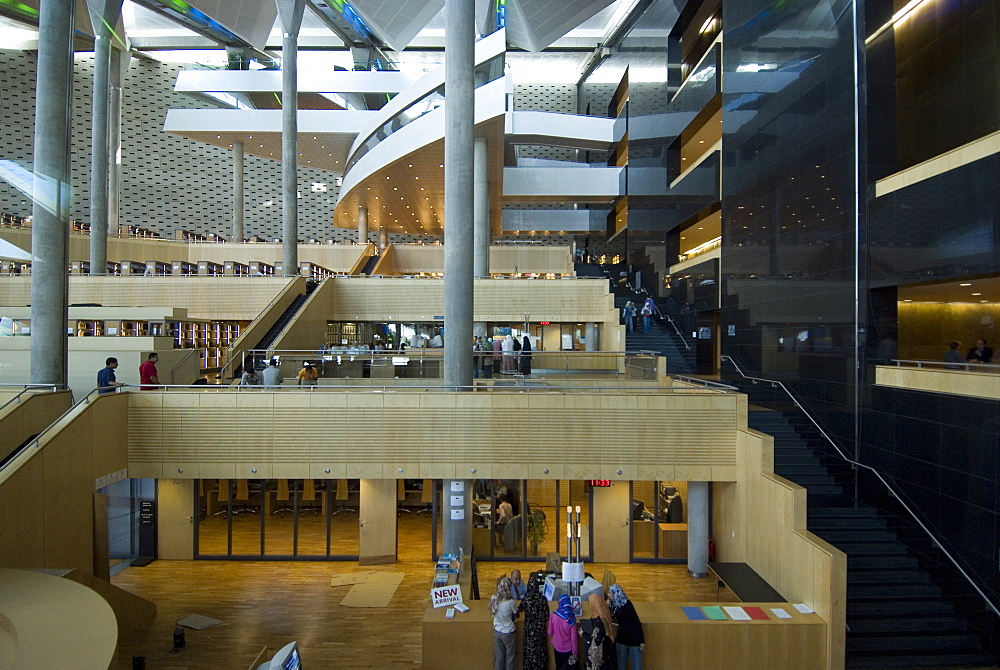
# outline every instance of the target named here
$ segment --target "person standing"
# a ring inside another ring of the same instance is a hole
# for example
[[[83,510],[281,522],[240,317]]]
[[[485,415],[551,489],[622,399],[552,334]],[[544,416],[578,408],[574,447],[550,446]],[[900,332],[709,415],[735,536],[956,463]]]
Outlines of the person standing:
[[[591,630],[589,637],[587,651],[587,667],[591,670],[616,670],[616,660],[613,629],[610,610],[603,597],[597,593],[592,593],[588,599],[590,610],[592,616],[590,620]]]
[[[527,376],[531,374],[531,369],[532,347],[529,336],[526,333],[523,337],[519,359],[519,367],[522,375]]]
[[[157,390],[159,387],[154,385],[159,383],[156,365],[158,361],[158,354],[154,352],[149,353],[146,361],[140,365],[139,370],[140,385],[140,390],[144,391],[153,390]]]
[[[283,379],[279,369],[277,366],[277,360],[272,358],[262,374],[263,384],[266,387],[280,387],[283,383]]]
[[[552,639],[556,670],[577,670],[578,663],[577,648],[578,648],[576,619],[572,603],[568,595],[561,595],[557,610],[550,614],[547,632]]]
[[[118,367],[118,358],[110,357],[106,359],[106,367],[100,370],[97,375],[97,385],[99,393],[113,393],[116,387],[124,386],[124,384],[117,382],[114,370]]]
[[[644,332],[645,334],[649,334],[651,330],[652,317],[655,311],[655,303],[652,298],[647,298],[641,311],[641,314],[643,318]]]
[[[516,666],[516,651],[515,620],[518,614],[518,605],[511,595],[511,580],[507,577],[503,577],[498,584],[495,595],[490,599],[488,606],[490,612],[493,616],[494,644],[494,670],[514,670]]]
[[[526,590],[518,610],[524,612],[522,666],[523,670],[548,670],[548,653],[546,641],[546,627],[550,613],[547,602],[540,591],[538,573],[532,573],[529,579]]]
[[[492,371],[494,375],[499,375],[501,372],[501,367],[503,351],[503,337],[494,337],[492,346],[493,354],[493,369]]]
[[[635,329],[634,322],[634,318],[636,314],[636,308],[633,301],[629,300],[623,308],[623,318],[628,334],[634,333]]]
[[[626,670],[626,663],[631,661],[631,670],[642,670],[642,662],[644,647],[644,638],[642,624],[632,604],[621,587],[615,584],[610,587],[609,593],[610,607],[613,619],[619,625],[615,641],[618,670]]]
[[[509,578],[511,582],[511,595],[516,600],[523,600],[526,594],[526,586],[522,579],[521,571],[515,569],[511,571]]]
[[[314,386],[318,385],[319,372],[310,363],[306,362],[303,367],[299,372],[297,376],[298,386]]]

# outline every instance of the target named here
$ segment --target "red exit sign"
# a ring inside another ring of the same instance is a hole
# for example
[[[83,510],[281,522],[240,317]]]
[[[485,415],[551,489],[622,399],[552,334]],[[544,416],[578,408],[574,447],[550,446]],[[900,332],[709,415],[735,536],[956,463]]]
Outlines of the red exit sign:
[[[611,487],[611,480],[590,480],[590,487]]]

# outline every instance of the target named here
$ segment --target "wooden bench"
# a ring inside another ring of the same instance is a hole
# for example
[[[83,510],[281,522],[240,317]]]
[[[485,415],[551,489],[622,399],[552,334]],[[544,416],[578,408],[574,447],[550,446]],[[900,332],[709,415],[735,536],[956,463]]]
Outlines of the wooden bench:
[[[720,587],[724,585],[734,592],[738,599],[743,602],[787,602],[785,598],[757,573],[745,563],[710,562],[708,566],[711,572],[715,574],[717,579],[717,594]]]

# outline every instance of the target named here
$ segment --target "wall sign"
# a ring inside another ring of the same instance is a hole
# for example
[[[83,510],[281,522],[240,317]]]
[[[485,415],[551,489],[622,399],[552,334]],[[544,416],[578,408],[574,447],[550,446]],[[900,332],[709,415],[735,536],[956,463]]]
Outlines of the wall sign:
[[[609,487],[612,485],[611,480],[589,480],[589,485],[592,487]]]

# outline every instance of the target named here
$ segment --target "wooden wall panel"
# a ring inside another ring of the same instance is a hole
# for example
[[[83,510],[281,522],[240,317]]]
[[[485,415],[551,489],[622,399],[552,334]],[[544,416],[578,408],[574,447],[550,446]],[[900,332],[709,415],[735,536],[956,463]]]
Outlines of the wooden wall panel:
[[[884,366],[876,366],[876,384],[906,389],[993,399],[1000,399],[1000,375],[990,372],[972,372],[937,369]]]
[[[790,601],[807,603],[829,624],[827,634],[827,669],[843,668],[845,653],[846,607],[846,554],[806,531],[806,490],[773,474],[773,438],[741,427],[736,433],[742,474],[731,484],[713,484],[713,533],[719,561],[746,562],[786,598]]]
[[[393,393],[329,390],[310,392],[293,389],[232,394],[213,392],[129,393],[129,468],[161,467],[165,477],[195,477],[194,467],[237,462],[248,467],[279,467],[286,477],[323,476],[327,468],[341,476],[415,478],[464,475],[476,467],[476,475],[533,479],[586,478],[630,479],[675,478],[648,475],[667,463],[672,472],[693,472],[706,481],[732,475],[737,463],[735,427],[740,396],[714,393],[637,395],[626,390],[567,393],[450,393],[412,389]]]
[[[329,318],[329,307],[335,294],[333,282],[323,282],[313,293],[303,305],[297,316],[285,328],[274,341],[272,345],[274,349],[315,351],[326,340],[327,325]],[[293,378],[290,383],[297,383]],[[290,371],[297,374],[298,370]]]
[[[0,414],[0,448],[5,456],[12,449],[23,443],[30,437],[39,433],[72,406],[73,397],[70,391],[53,392],[35,392],[21,396],[19,400],[6,407]],[[0,405],[7,401],[0,397]],[[13,392],[8,395],[14,396]]]
[[[157,558],[165,559],[190,560],[194,559],[194,539],[192,513],[194,486],[194,479],[160,479],[157,483],[157,525],[158,535]]]
[[[291,280],[287,278],[243,277],[105,277],[71,276],[69,283],[69,303],[92,303],[105,306],[144,307],[164,307],[185,306],[191,318],[253,320]],[[30,276],[4,277],[0,285],[0,304],[16,306],[30,304]]]

